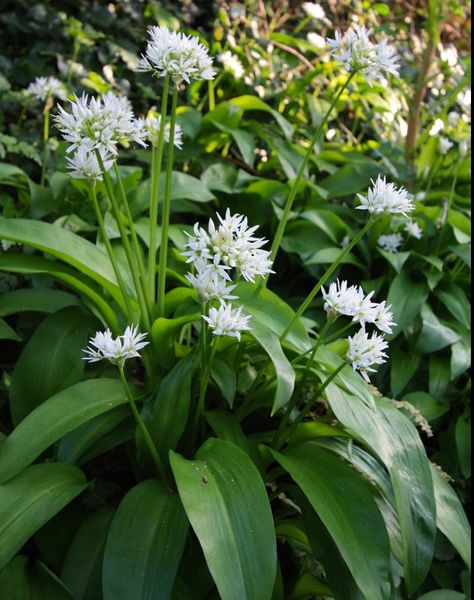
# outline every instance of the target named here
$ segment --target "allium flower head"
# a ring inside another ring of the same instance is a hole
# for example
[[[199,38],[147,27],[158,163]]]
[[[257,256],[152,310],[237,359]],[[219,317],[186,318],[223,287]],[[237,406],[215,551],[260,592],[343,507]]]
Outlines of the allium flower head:
[[[377,241],[378,245],[385,251],[391,253],[397,253],[399,249],[403,242],[403,236],[399,233],[395,233],[393,234],[389,234],[380,236]]]
[[[110,330],[108,329],[104,332],[97,332],[96,335],[89,340],[89,345],[84,351],[86,355],[83,359],[89,362],[97,362],[104,359],[109,360],[112,364],[123,366],[127,359],[140,356],[139,351],[150,342],[143,341],[147,334],[138,333],[138,326],[128,326],[123,335],[114,339]]]
[[[373,324],[379,329],[388,333],[392,333],[392,328],[395,324],[393,321],[393,315],[390,310],[390,306],[387,307],[385,301],[381,303],[372,302],[373,291],[366,295],[361,287],[355,285],[348,287],[347,281],[340,282],[338,280],[330,284],[328,291],[322,288],[322,292],[324,300],[324,309],[329,312],[352,317],[354,322],[359,322],[364,328],[366,324]]]
[[[372,179],[372,188],[369,189],[366,197],[361,194],[357,194],[361,204],[356,208],[360,210],[367,210],[371,215],[378,216],[385,214],[401,214],[405,216],[415,208],[409,193],[402,187],[397,189],[393,183],[387,183],[385,177],[383,178],[379,175],[375,183]]]
[[[383,337],[374,332],[370,338],[363,328],[352,337],[348,337],[349,345],[349,349],[346,357],[351,363],[354,370],[358,370],[366,381],[370,381],[368,373],[375,372],[373,365],[382,364],[386,361],[387,355],[384,351],[388,348],[388,344]]]
[[[404,228],[404,231],[410,236],[415,238],[416,239],[422,239],[423,235],[423,231],[422,230],[416,221],[409,220],[406,224]]]
[[[79,179],[86,179],[90,181],[102,181],[102,171],[98,160],[94,150],[91,150],[85,146],[79,146],[72,157],[66,157],[70,176]],[[114,157],[104,149],[99,150],[102,159],[105,171],[109,171],[112,167],[115,161]]]
[[[335,39],[328,38],[327,41],[331,49],[331,53],[338,62],[349,72],[359,72],[366,78],[368,82],[380,78],[383,71],[397,75],[399,67],[397,63],[398,58],[393,49],[387,43],[387,39],[377,44],[372,43],[369,38],[372,30],[367,30],[365,26],[356,26],[347,31],[345,35],[341,36],[340,32],[335,32]]]
[[[150,37],[146,50],[139,63],[138,71],[149,71],[159,77],[170,76],[176,84],[184,81],[189,84],[193,80],[212,80],[215,76],[212,60],[208,55],[208,49],[194,36],[187,36],[181,33],[171,31],[165,27],[155,27],[149,31]]]
[[[138,129],[144,131],[146,139],[154,146],[159,145],[160,135],[160,130],[161,116],[150,115],[145,118],[138,119],[137,124]],[[180,125],[175,124],[174,137],[174,146],[181,150],[183,146],[183,131]],[[166,123],[164,130],[164,138],[167,143],[169,143],[170,135],[170,124]]]
[[[108,91],[101,99],[93,98],[89,99],[84,93],[80,98],[76,97],[71,103],[71,112],[67,112],[60,106],[58,115],[54,117],[55,121],[65,140],[71,143],[68,153],[82,146],[86,146],[89,150],[102,149],[117,155],[117,144],[121,141],[135,142],[145,146],[144,138],[147,133],[140,128],[138,123],[134,116],[131,105],[127,98],[117,96]]]
[[[38,77],[27,87],[27,93],[35,96],[39,100],[44,101],[48,98],[56,97],[62,100],[66,99],[67,95],[65,86],[57,78],[49,76],[51,77]]]
[[[242,315],[242,307],[233,310],[231,305],[224,304],[216,308],[210,308],[208,316],[203,315],[203,319],[207,321],[215,336],[225,336],[236,337],[239,341],[241,332],[250,330],[248,323],[251,317],[251,316]]]
[[[232,290],[237,286],[228,284],[228,279],[222,277],[214,270],[205,261],[201,261],[196,274],[188,273],[186,278],[199,294],[202,301],[206,302],[214,299],[219,300],[223,305],[225,300],[229,300],[236,299],[236,296],[231,295]]]

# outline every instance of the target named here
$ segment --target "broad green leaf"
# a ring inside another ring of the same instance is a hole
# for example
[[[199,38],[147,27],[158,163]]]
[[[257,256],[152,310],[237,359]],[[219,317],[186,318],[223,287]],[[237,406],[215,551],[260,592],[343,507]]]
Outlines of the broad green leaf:
[[[449,312],[467,329],[469,329],[471,324],[471,312],[469,300],[461,287],[451,283],[449,285],[442,288],[437,288],[435,294],[441,301]]]
[[[4,569],[0,571],[0,596],[6,600],[72,600],[73,597],[62,583],[44,564],[39,561],[34,561],[29,557],[22,555],[17,555],[8,564]]]
[[[257,321],[271,330],[280,337],[293,318],[295,314],[291,307],[282,300],[277,295],[266,288],[260,287],[256,288],[254,285],[242,282],[236,288],[234,293],[239,298],[232,303],[243,305],[245,314],[252,315],[251,323],[252,327]],[[300,320],[296,320],[285,340],[285,344],[292,346],[299,351],[304,352],[311,348],[311,343],[307,333],[306,328]]]
[[[332,538],[359,588],[366,598],[390,598],[390,591],[388,581],[390,554],[389,540],[383,519],[374,500],[368,483],[358,474],[340,459],[311,441],[297,446],[283,453],[273,452],[275,458],[297,483],[306,496]]]
[[[460,340],[460,335],[442,323],[427,304],[422,307],[421,316],[423,324],[421,332],[416,343],[415,349],[422,354],[432,353],[456,342]]]
[[[237,389],[237,379],[235,371],[232,365],[220,356],[215,356],[211,369],[212,378],[220,390],[229,407],[232,409]]]
[[[6,340],[21,341],[21,337],[17,335],[17,334],[14,330],[5,320],[0,318],[0,340]]]
[[[339,169],[333,174],[321,181],[318,184],[329,192],[329,198],[333,198],[347,196],[353,196],[356,192],[365,191],[370,184],[371,180],[376,178],[384,169],[380,164],[368,159],[352,161]]]
[[[461,258],[464,263],[471,269],[471,257],[472,253],[471,244],[462,244],[458,246],[450,246],[450,250],[460,258]]]
[[[196,321],[199,322],[201,318],[200,312],[195,314],[182,316],[170,319],[161,317],[154,321],[151,328],[151,337],[153,344],[154,355],[160,365],[168,369],[174,364],[176,359],[175,354],[175,340],[178,335],[184,326]]]
[[[234,443],[248,454],[249,452],[249,443],[237,419],[230,413],[215,410],[206,412],[206,419],[218,438]]]
[[[32,535],[85,488],[85,478],[83,474],[77,467],[62,464],[46,463],[31,466],[8,482],[0,485],[0,538],[2,542],[0,549],[0,569],[2,569]]]
[[[304,600],[315,597],[333,597],[330,589],[327,584],[326,584],[310,572],[305,572],[298,580],[291,594],[288,598],[288,600]]]
[[[471,424],[470,415],[465,414],[458,417],[455,428],[455,436],[458,459],[462,474],[466,479],[471,477]]]
[[[136,422],[132,421],[130,407],[121,405],[101,414],[84,423],[66,435],[60,440],[57,453],[57,459],[61,462],[66,462],[80,466],[93,458],[117,445],[134,438]]]
[[[0,447],[0,482],[6,481],[32,462],[47,448],[70,432],[89,420],[115,407],[128,402],[119,379],[88,379],[60,392],[44,402],[34,410],[17,426]]]
[[[65,556],[61,571],[61,579],[70,591],[75,600],[95,600],[102,597],[102,567],[105,544],[114,512],[110,507],[103,507],[92,514],[83,521],[72,540]]]
[[[195,460],[189,461],[171,452],[170,460],[180,496],[189,519],[202,547],[209,568],[222,600],[271,600],[276,574],[276,544],[272,513],[263,481],[246,453],[230,442],[210,439],[198,452]]]
[[[451,380],[453,380],[465,372],[471,365],[471,340],[469,335],[462,335],[461,340],[451,345],[451,358],[450,362]]]
[[[264,102],[255,96],[245,95],[231,99],[230,104],[239,108],[245,111],[250,110],[263,111],[272,115],[279,125],[287,140],[290,140],[293,134],[293,127],[278,111],[274,110]]]
[[[400,394],[415,374],[421,362],[421,358],[419,355],[405,352],[397,348],[392,350],[390,364],[390,387],[392,396],[395,398]]]
[[[433,555],[436,526],[435,519],[436,514],[432,478],[425,450],[415,427],[399,410],[386,400],[375,398],[377,411],[372,410],[360,403],[356,404],[350,394],[332,383],[325,389],[329,403],[337,418],[360,442],[374,451],[387,468],[392,482],[401,531],[406,583],[410,594],[416,590],[424,580],[430,567]]]
[[[429,421],[436,419],[446,413],[449,409],[449,404],[445,403],[439,401],[431,395],[425,392],[412,392],[407,394],[403,397],[403,401],[408,402],[421,412],[422,416]]]
[[[471,539],[470,526],[461,503],[459,499],[454,491],[434,465],[430,465],[433,479],[435,497],[436,499],[437,525],[440,530],[449,540],[459,553],[467,566],[471,571]]]
[[[188,522],[178,495],[172,494],[156,481],[147,480],[132,488],[122,500],[113,519],[105,548],[103,572],[103,584],[104,600],[166,600],[170,598],[176,574],[185,545],[188,528]]]
[[[38,327],[26,345],[13,371],[10,392],[10,410],[14,423],[17,424],[33,410],[48,398],[81,380],[85,366],[83,350],[86,346],[88,338],[93,331],[90,316],[78,307],[68,307],[48,316]]]
[[[452,590],[444,589],[429,592],[419,597],[418,600],[468,600],[467,596],[463,593]]]
[[[410,256],[410,252],[400,252],[394,253],[385,251],[379,248],[378,247],[378,252],[382,255],[399,275],[402,270],[404,265]]]
[[[193,355],[189,354],[178,362],[162,381],[156,397],[153,401],[150,415],[144,415],[151,433],[164,462],[168,462],[168,451],[175,449],[186,427],[191,403],[191,385],[193,370]]]
[[[42,257],[23,254],[8,254],[6,255],[0,255],[0,271],[5,271],[26,274],[47,274],[62,282],[69,287],[82,295],[85,300],[90,302],[99,314],[114,332],[118,330],[118,322],[117,317],[109,302],[104,299],[102,291],[92,280],[71,268],[57,261],[49,260]],[[118,291],[115,287],[113,295],[115,300],[117,300],[119,305],[123,307],[123,301],[117,297]],[[19,292],[28,290],[16,290]]]
[[[109,259],[106,253],[85,239],[60,227],[45,222],[25,219],[6,219],[0,216],[0,239],[14,240],[18,243],[35,248],[58,258],[69,264],[107,288],[118,285]],[[123,280],[129,284],[129,290],[133,289],[130,273],[122,271]]]
[[[270,358],[275,369],[276,379],[276,391],[272,409],[272,415],[287,404],[291,397],[294,389],[295,381],[295,373],[293,368],[284,353],[281,347],[278,335],[256,320],[253,321],[250,333],[266,352]]]
[[[186,173],[173,170],[171,184],[171,200],[182,199],[191,200],[197,202],[209,202],[215,199],[214,195],[202,181]],[[163,197],[164,192],[165,180],[166,179],[162,178],[160,188],[160,197]]]
[[[397,325],[394,329],[393,337],[396,337],[419,313],[428,296],[429,292],[427,288],[423,283],[415,282],[403,271],[392,281],[388,294],[387,302],[390,306],[394,316],[394,320]]]
[[[0,296],[0,315],[3,316],[24,312],[30,312],[53,313],[65,307],[78,305],[79,301],[76,296],[60,290],[50,289],[34,289],[24,288],[5,293]]]

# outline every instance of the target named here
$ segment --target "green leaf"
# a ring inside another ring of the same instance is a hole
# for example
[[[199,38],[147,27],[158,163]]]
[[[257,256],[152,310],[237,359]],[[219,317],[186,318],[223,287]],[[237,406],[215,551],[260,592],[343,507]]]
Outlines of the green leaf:
[[[175,341],[178,335],[184,326],[193,322],[199,322],[201,318],[200,312],[195,314],[182,316],[170,319],[161,317],[154,321],[151,328],[151,336],[153,344],[154,355],[160,365],[168,369],[174,364],[176,359],[175,352]]]
[[[231,442],[249,454],[249,443],[237,419],[232,414],[216,410],[205,412],[206,419],[215,433],[220,439]]]
[[[449,410],[449,404],[440,402],[431,395],[425,392],[412,392],[407,394],[403,398],[403,400],[412,404],[415,408],[419,410],[424,418],[429,421],[435,420],[444,414]]]
[[[471,321],[471,315],[470,304],[462,288],[454,284],[450,284],[444,287],[436,289],[435,294],[441,301],[449,312],[467,329],[470,329]]]
[[[211,439],[198,452],[195,461],[189,461],[171,452],[170,460],[180,496],[189,519],[202,547],[210,571],[222,600],[271,600],[276,574],[276,544],[272,513],[263,481],[246,453],[230,442]]]
[[[81,309],[74,307],[67,307],[47,317],[38,327],[24,348],[12,374],[12,380],[10,390],[10,409],[13,421],[16,425],[28,414],[48,398],[62,390],[81,380],[85,366],[83,350],[86,346],[88,337],[93,330],[90,316]]]
[[[422,307],[421,316],[423,323],[421,332],[414,349],[422,354],[432,353],[456,342],[460,339],[460,335],[455,332],[440,321],[427,304]]]
[[[437,525],[440,530],[448,539],[461,556],[469,570],[471,570],[471,543],[470,526],[463,509],[461,502],[454,491],[434,465],[431,465],[431,469],[433,480],[436,501]]]
[[[392,339],[395,337],[409,325],[419,313],[422,306],[428,297],[429,292],[425,284],[412,281],[408,274],[402,271],[392,282],[388,293],[387,302],[390,306],[394,316],[394,320],[397,324]]]
[[[275,458],[292,477],[302,490],[331,536],[358,586],[366,598],[390,598],[390,590],[388,582],[390,555],[389,539],[382,517],[372,496],[369,484],[363,478],[336,456],[310,442],[292,448],[284,453],[272,452]]]
[[[6,340],[21,341],[22,338],[19,336],[17,334],[14,330],[5,320],[0,318],[0,340]]]
[[[156,481],[150,480],[141,483],[130,490],[122,500],[112,522],[105,550],[103,572],[103,584],[104,600],[142,600],[147,599],[166,600],[170,598],[177,571],[185,545],[188,528],[188,522],[179,498],[176,494],[172,494]]]
[[[395,504],[400,524],[404,559],[405,577],[408,591],[411,595],[423,582],[429,570],[433,556],[435,535],[435,505],[432,478],[426,453],[416,428],[399,410],[386,400],[375,398],[377,410],[373,411],[361,403],[355,404],[351,395],[332,383],[325,389],[329,403],[337,418],[360,442],[374,451],[387,468],[393,485]]]
[[[71,600],[73,598],[61,581],[40,561],[34,561],[28,556],[18,555],[12,559],[4,569],[0,571],[0,587],[2,598],[20,600],[39,600],[43,599],[52,600]]]
[[[385,251],[379,248],[378,247],[378,252],[385,258],[399,275],[402,270],[404,265],[408,258],[409,258],[410,254],[409,252],[400,252],[394,253]]]
[[[467,596],[463,593],[458,592],[453,590],[444,589],[440,589],[426,593],[419,597],[418,600],[468,600]]]
[[[383,170],[380,164],[368,159],[361,160],[350,162],[342,167],[319,183],[320,186],[328,191],[328,198],[334,198],[348,196],[352,196],[356,193],[366,189],[369,186],[371,179],[375,179]]]
[[[66,585],[72,594],[75,600],[94,600],[101,597],[102,585],[102,567],[104,550],[107,536],[114,512],[110,507],[105,507],[93,513],[84,520],[75,534],[65,556],[61,571],[61,579]]]
[[[50,289],[32,289],[24,288],[5,293],[0,296],[0,315],[3,316],[24,312],[30,312],[53,313],[65,307],[78,305],[79,301],[76,296],[60,290]]]
[[[392,350],[391,357],[390,383],[391,395],[395,398],[400,394],[415,374],[421,362],[421,357],[418,355],[405,352],[397,348]]]
[[[2,569],[32,535],[85,488],[85,478],[82,472],[76,467],[69,465],[49,463],[34,465],[28,468],[16,477],[0,486],[0,538],[2,542],[0,549],[0,569]]]
[[[237,389],[237,379],[235,369],[229,363],[219,356],[215,356],[211,369],[212,378],[220,390],[229,407],[232,409]]]
[[[457,448],[458,459],[462,474],[466,479],[471,477],[471,425],[470,416],[465,414],[457,418],[455,429],[456,450]]]
[[[171,200],[184,199],[191,200],[197,202],[204,203],[209,202],[215,199],[215,197],[205,184],[200,180],[186,173],[173,170],[171,184]],[[163,197],[165,184],[165,179],[162,177],[160,184],[160,197]]]
[[[32,247],[47,253],[69,264],[90,277],[109,290],[118,285],[109,259],[106,253],[85,239],[60,227],[45,222],[25,219],[6,219],[0,216],[0,239],[12,240],[24,245]],[[123,270],[122,275],[125,282],[129,285],[129,290],[133,289],[130,273]]]
[[[277,122],[285,136],[287,140],[290,140],[293,134],[293,127],[278,111],[274,110],[267,104],[255,96],[246,95],[234,98],[228,103],[239,108],[244,111],[250,110],[263,111],[272,115]]]
[[[94,417],[127,402],[120,380],[113,379],[94,379],[84,381],[64,390],[44,402],[29,414],[13,431],[5,440],[0,447],[0,482],[6,481],[37,458],[43,451],[68,433]]]

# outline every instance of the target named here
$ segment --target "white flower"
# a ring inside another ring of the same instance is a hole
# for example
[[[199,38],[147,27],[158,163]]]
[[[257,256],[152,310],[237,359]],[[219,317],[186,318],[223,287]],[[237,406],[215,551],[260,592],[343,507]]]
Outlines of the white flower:
[[[403,242],[403,236],[399,233],[395,233],[393,234],[383,235],[379,237],[377,242],[380,247],[387,252],[393,253],[397,253],[399,249]]]
[[[184,81],[189,84],[191,79],[200,80],[212,80],[215,76],[212,60],[208,55],[208,49],[194,36],[187,36],[181,33],[171,31],[165,27],[158,27],[154,26],[149,33],[151,38],[147,45],[146,51],[139,63],[138,71],[149,71],[160,77],[170,76],[176,84]]]
[[[243,76],[245,72],[243,65],[239,58],[230,51],[226,51],[219,55],[218,59],[223,65],[225,70],[230,72],[233,74],[234,78],[240,80]]]
[[[137,128],[145,131],[146,137],[151,144],[155,146],[159,144],[161,116],[150,115],[145,118],[138,119],[137,124]],[[179,124],[175,124],[174,137],[174,146],[181,150],[183,145],[183,130]],[[170,135],[170,124],[166,123],[164,130],[164,138],[167,143],[169,143]]]
[[[404,230],[408,235],[413,237],[416,239],[422,239],[423,235],[423,231],[422,230],[416,221],[411,220],[405,224]]]
[[[54,117],[57,126],[62,133],[65,140],[72,144],[66,151],[70,152],[82,146],[92,149],[103,149],[115,155],[117,154],[117,144],[121,141],[133,141],[145,146],[144,139],[146,132],[139,127],[128,98],[115,96],[112,92],[107,92],[101,99],[93,98],[89,99],[85,94],[71,102],[71,112],[67,112],[59,105],[59,115]]]
[[[430,136],[434,136],[441,131],[444,127],[444,123],[442,119],[438,118],[434,121],[434,122],[430,130],[429,129],[429,134]]]
[[[44,101],[49,97],[57,97],[62,100],[65,100],[67,96],[66,88],[59,80],[54,77],[38,77],[29,85],[26,91],[30,94],[35,96],[39,100]]]
[[[361,202],[357,209],[366,210],[371,214],[378,216],[385,214],[402,214],[406,216],[410,212],[415,208],[408,192],[402,187],[397,189],[393,183],[387,183],[385,178],[378,177],[375,183],[372,179],[372,187],[368,191],[367,198],[360,194],[356,194]]]
[[[102,172],[96,155],[94,150],[91,150],[85,146],[79,146],[72,157],[66,157],[70,176],[79,179],[87,179],[91,181],[102,180]],[[102,159],[105,171],[109,171],[112,167],[115,160],[113,156],[105,150],[101,149],[99,151]]]
[[[447,138],[443,136],[440,136],[438,142],[439,152],[442,154],[446,154],[453,146],[453,142]]]
[[[252,316],[248,316],[242,315],[242,307],[233,310],[231,304],[227,305],[223,304],[217,308],[212,307],[209,311],[209,316],[202,315],[204,316],[202,318],[206,320],[213,331],[213,334],[217,336],[226,336],[235,337],[240,340],[240,332],[250,330],[248,322]]]
[[[260,249],[267,241],[262,238],[258,238],[253,235],[258,227],[248,227],[247,218],[241,215],[231,215],[228,208],[224,218],[218,215],[218,225],[210,218],[207,232],[196,223],[194,227],[194,235],[188,235],[189,241],[185,246],[189,249],[182,254],[187,258],[187,262],[194,262],[203,260],[208,262],[207,268],[218,272],[221,277],[230,280],[227,270],[234,269],[246,280],[254,282],[256,277],[272,272],[271,268],[272,264],[269,258],[270,252]]]
[[[313,32],[311,32],[307,34],[307,38],[308,42],[318,49],[322,50],[326,48],[326,42],[325,38],[317,33]]]
[[[204,270],[198,270],[197,274],[187,273],[186,278],[197,291],[202,301],[204,302],[215,299],[224,304],[224,300],[229,300],[236,299],[236,296],[231,295],[232,290],[237,286],[233,285],[227,285],[228,280],[222,277],[217,273],[204,267]]]
[[[373,324],[379,329],[388,333],[392,333],[392,328],[395,324],[393,321],[393,315],[390,310],[390,306],[387,307],[385,301],[378,303],[372,301],[373,291],[366,295],[361,287],[355,285],[348,287],[347,281],[338,281],[331,283],[327,292],[323,287],[322,292],[324,300],[324,308],[326,311],[352,317],[354,322],[359,322],[364,328],[366,324]]]
[[[384,363],[388,355],[383,351],[388,348],[388,344],[383,337],[374,332],[370,338],[363,328],[352,337],[348,337],[349,345],[349,349],[346,357],[351,363],[354,370],[358,370],[366,381],[370,381],[368,373],[376,371],[371,366]]]
[[[397,75],[399,67],[397,63],[398,59],[393,48],[388,45],[387,39],[378,44],[373,44],[369,38],[372,30],[368,30],[363,26],[356,25],[343,36],[338,32],[335,33],[335,39],[326,39],[331,49],[332,56],[349,72],[359,72],[366,77],[368,82],[381,77],[383,71]]]
[[[123,335],[114,339],[110,330],[108,329],[104,332],[97,332],[96,335],[89,340],[89,345],[84,351],[87,355],[82,359],[91,362],[96,362],[105,359],[109,360],[112,364],[123,366],[127,359],[140,356],[139,351],[150,342],[143,341],[147,334],[145,333],[138,333],[138,326],[128,326]]]
[[[318,4],[310,2],[304,2],[302,6],[303,10],[305,11],[308,16],[315,20],[326,20],[325,10]]]

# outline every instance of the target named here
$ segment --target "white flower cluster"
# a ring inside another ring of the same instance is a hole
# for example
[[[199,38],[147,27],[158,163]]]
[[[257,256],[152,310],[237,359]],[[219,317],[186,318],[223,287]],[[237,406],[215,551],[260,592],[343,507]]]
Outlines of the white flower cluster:
[[[372,301],[373,291],[366,295],[361,287],[355,285],[348,287],[348,281],[336,282],[331,283],[327,292],[323,287],[322,291],[324,299],[324,309],[340,315],[353,317],[353,322],[359,322],[364,328],[366,324],[373,324],[380,330],[390,334],[394,325],[393,316],[389,306],[386,306],[386,302],[377,303]]]
[[[126,360],[131,358],[140,356],[139,351],[146,346],[149,342],[143,341],[147,334],[145,333],[138,333],[138,326],[128,326],[123,335],[114,339],[109,329],[103,332],[98,332],[89,341],[89,345],[84,351],[87,355],[82,359],[91,362],[97,362],[105,359],[118,366],[123,366]]]
[[[402,187],[397,189],[393,183],[387,183],[385,177],[383,178],[379,175],[375,183],[372,179],[372,188],[369,189],[366,197],[361,194],[357,194],[361,204],[356,208],[362,210],[367,210],[371,215],[378,216],[386,214],[401,214],[405,216],[415,208],[412,199],[407,190]]]
[[[349,72],[359,72],[366,78],[369,83],[373,80],[379,79],[384,71],[396,75],[398,74],[398,58],[393,48],[389,46],[385,39],[380,43],[376,44],[372,43],[369,38],[372,30],[367,30],[365,26],[357,25],[347,31],[345,35],[341,36],[340,32],[335,32],[335,39],[328,38],[327,41],[331,49],[331,53],[338,62]]]
[[[236,299],[231,293],[236,286],[231,281],[241,276],[247,281],[254,282],[256,277],[272,272],[269,252],[260,248],[266,243],[266,239],[254,237],[254,234],[258,227],[248,227],[247,218],[239,214],[231,215],[228,208],[224,218],[218,215],[218,226],[210,218],[207,231],[196,222],[193,235],[188,234],[189,240],[186,246],[187,250],[183,254],[189,263],[193,263],[193,272],[187,274],[186,278],[197,291],[203,302],[217,300],[222,305],[218,308],[211,308],[208,316],[203,316],[212,328],[215,335],[231,335],[240,338],[240,331],[249,330],[248,321],[250,317],[242,316],[241,309],[234,310],[224,301]]]
[[[225,70],[233,74],[234,78],[238,80],[242,79],[245,73],[242,63],[238,57],[228,50],[218,56],[218,60],[222,63]]]
[[[405,225],[404,230],[408,235],[415,238],[416,239],[422,239],[423,235],[423,231],[416,221],[409,220]]]
[[[383,364],[388,355],[384,352],[388,347],[388,344],[382,336],[374,332],[371,337],[364,329],[360,329],[356,334],[348,339],[349,343],[349,349],[347,355],[347,359],[351,362],[354,369],[359,371],[366,381],[370,381],[368,374],[375,371],[372,365]]]
[[[323,7],[319,4],[311,2],[304,2],[302,6],[303,9],[309,17],[315,20],[320,20],[327,21],[326,16]]]
[[[145,118],[138,118],[138,127],[140,131],[145,131],[147,140],[153,145],[155,146],[159,144],[160,136],[161,115],[150,115]],[[174,146],[181,150],[183,146],[183,131],[180,125],[176,124],[174,132]],[[166,123],[164,130],[164,138],[167,143],[169,143],[170,135],[170,124]]]
[[[208,55],[208,49],[194,36],[187,36],[181,33],[171,31],[167,28],[154,26],[149,33],[151,38],[147,45],[146,51],[139,62],[138,71],[149,71],[159,77],[170,76],[177,85],[183,81],[189,84],[191,79],[200,80],[212,80],[215,76],[212,59]]]
[[[101,170],[97,160],[96,149],[104,163],[105,170],[110,169],[118,152],[116,147],[120,141],[133,142],[146,146],[144,140],[147,134],[137,119],[135,119],[131,105],[127,98],[117,96],[108,91],[101,99],[93,98],[89,99],[85,94],[71,101],[71,112],[67,112],[63,107],[59,106],[59,114],[54,119],[65,140],[71,144],[67,150],[68,154],[75,151],[73,158],[68,160],[72,176],[87,179],[101,179]]]
[[[404,240],[403,241],[403,236],[399,233],[395,233],[389,234],[379,236],[377,242],[380,247],[385,251],[391,253],[397,253]]]
[[[44,101],[48,98],[57,97],[62,100],[66,99],[67,95],[65,86],[57,78],[49,76],[51,77],[37,77],[28,87],[26,92],[34,96],[39,100]]]

